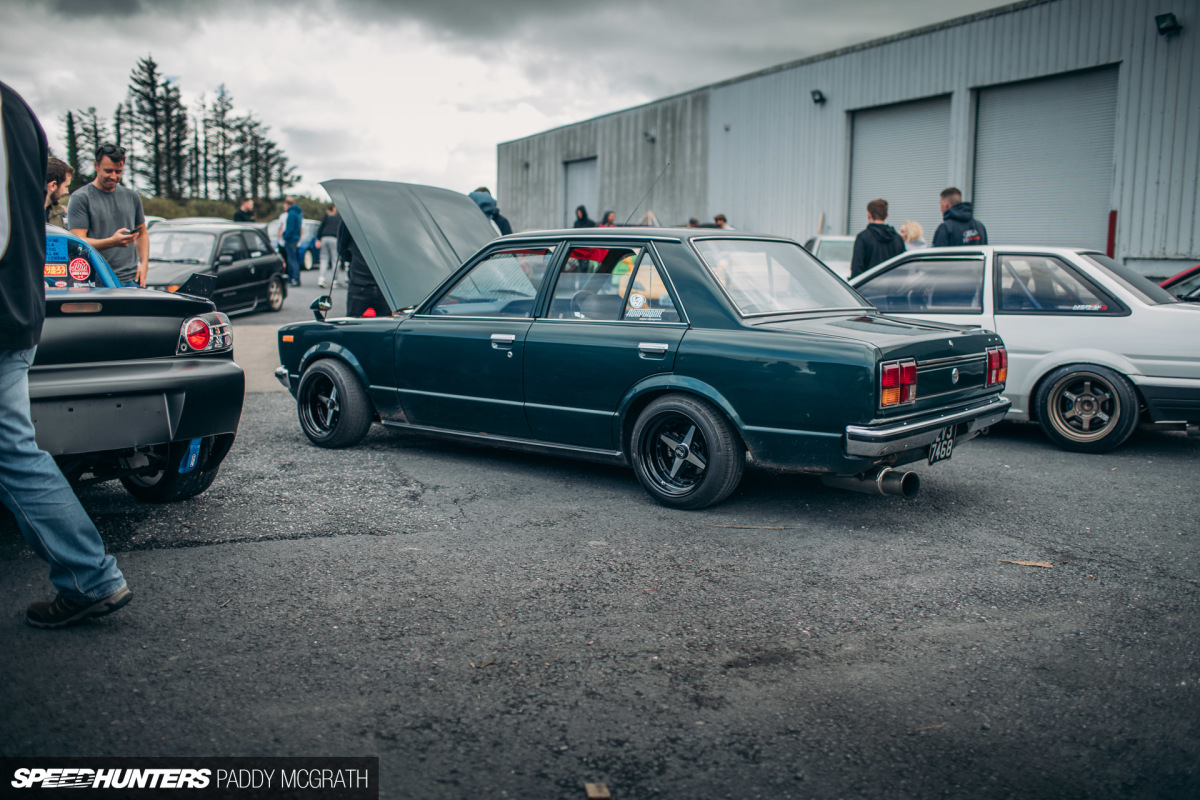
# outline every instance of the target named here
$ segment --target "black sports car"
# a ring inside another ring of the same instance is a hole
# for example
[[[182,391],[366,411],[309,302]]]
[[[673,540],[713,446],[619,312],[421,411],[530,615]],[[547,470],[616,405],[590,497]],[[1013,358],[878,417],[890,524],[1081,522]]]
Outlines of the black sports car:
[[[210,487],[235,438],[243,403],[244,375],[232,356],[232,336],[228,318],[205,297],[122,288],[105,260],[84,241],[58,228],[48,227],[44,274],[46,283],[46,320],[29,379],[31,410],[39,446],[55,457],[65,475],[77,485],[119,478],[132,495],[147,502],[166,502],[191,498]]]
[[[283,306],[287,293],[284,263],[267,240],[261,229],[254,225],[221,221],[183,224],[168,220],[157,225],[149,232],[150,258],[147,287],[174,292],[194,273],[201,272],[216,276],[216,286],[212,298],[219,310],[229,313],[259,310],[279,311]]]

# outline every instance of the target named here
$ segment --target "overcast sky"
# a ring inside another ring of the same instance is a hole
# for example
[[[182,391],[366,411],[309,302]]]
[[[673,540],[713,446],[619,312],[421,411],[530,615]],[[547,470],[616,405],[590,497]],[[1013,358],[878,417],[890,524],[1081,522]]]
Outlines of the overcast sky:
[[[225,84],[239,113],[254,111],[303,174],[297,191],[324,197],[318,182],[333,177],[379,178],[437,185],[461,191],[495,183],[497,144],[763,68],[1001,5],[993,0],[743,0],[603,0],[584,2],[549,0],[186,0],[0,0],[0,78],[21,93],[40,116],[54,150],[63,154],[62,118],[68,110],[94,106],[107,119],[125,95],[129,74],[139,58],[151,54],[189,103]]]

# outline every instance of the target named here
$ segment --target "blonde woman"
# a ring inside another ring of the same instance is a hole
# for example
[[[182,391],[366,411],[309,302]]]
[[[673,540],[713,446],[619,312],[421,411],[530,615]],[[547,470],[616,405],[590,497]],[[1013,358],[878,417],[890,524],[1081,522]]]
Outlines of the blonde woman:
[[[928,246],[923,234],[923,228],[918,222],[911,220],[906,220],[901,226],[899,232],[905,242],[906,250],[915,250],[924,248]]]

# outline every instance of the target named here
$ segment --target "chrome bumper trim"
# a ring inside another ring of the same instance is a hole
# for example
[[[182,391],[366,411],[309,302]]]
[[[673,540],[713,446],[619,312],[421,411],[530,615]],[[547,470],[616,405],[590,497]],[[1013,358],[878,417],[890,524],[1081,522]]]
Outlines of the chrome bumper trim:
[[[274,375],[284,388],[290,391],[289,377],[287,368],[281,365],[274,370]]]
[[[956,443],[973,438],[983,429],[1000,421],[1012,404],[1005,397],[997,396],[983,403],[927,417],[921,417],[898,424],[879,426],[847,426],[845,430],[845,452],[850,456],[879,457],[927,446],[935,440],[943,427],[967,423],[967,431],[956,438]]]

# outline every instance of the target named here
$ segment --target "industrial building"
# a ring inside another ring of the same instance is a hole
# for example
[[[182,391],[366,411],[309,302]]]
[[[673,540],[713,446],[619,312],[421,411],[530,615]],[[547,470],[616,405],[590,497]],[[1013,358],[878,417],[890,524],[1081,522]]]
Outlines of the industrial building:
[[[923,224],[928,240],[941,220],[937,195],[948,186],[958,186],[988,229],[992,243],[1085,246],[1107,251],[1149,276],[1167,276],[1200,261],[1200,0],[1028,0],[786,64],[498,145],[498,194],[515,230],[571,226],[575,205],[585,204],[594,217],[609,208],[636,221],[649,209],[663,226],[683,224],[692,216],[708,222],[721,211],[738,230],[786,235],[803,241],[814,234],[854,234],[866,225],[866,202],[879,196],[889,200],[892,225],[910,218]]]

